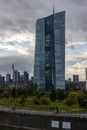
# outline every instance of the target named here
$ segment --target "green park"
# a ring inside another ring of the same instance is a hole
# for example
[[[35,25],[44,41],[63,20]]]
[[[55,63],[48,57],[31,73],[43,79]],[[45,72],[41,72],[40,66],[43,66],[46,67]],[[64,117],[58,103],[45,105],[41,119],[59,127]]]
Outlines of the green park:
[[[10,88],[8,87],[4,87],[0,88],[0,107],[9,108],[14,105],[15,108],[18,109],[36,110],[47,111],[55,111],[57,107],[59,111],[60,112],[77,113],[84,113],[86,112],[87,100],[87,91],[85,90],[53,90],[49,93],[41,92],[37,91],[37,90],[33,84],[29,84],[31,85],[28,87],[17,87],[19,88],[14,87]]]

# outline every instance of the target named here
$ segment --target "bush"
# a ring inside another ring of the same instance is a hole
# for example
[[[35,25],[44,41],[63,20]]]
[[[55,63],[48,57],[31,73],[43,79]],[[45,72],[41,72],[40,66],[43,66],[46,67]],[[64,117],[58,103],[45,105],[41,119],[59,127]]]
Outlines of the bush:
[[[25,97],[23,95],[15,99],[16,102],[22,105],[22,103],[23,105],[25,101]]]
[[[55,101],[56,99],[56,94],[55,90],[52,90],[50,96],[51,101]]]
[[[48,98],[44,96],[43,95],[40,99],[40,103],[44,105],[48,105],[50,101],[49,98]]]
[[[58,89],[56,92],[56,99],[60,100],[64,100],[66,96],[65,91],[63,90]]]
[[[74,99],[75,98],[71,98],[67,97],[65,100],[65,104],[68,106],[70,106],[76,103]]]
[[[77,92],[71,92],[67,95],[69,96],[65,99],[65,104],[68,106],[70,106],[77,103]]]
[[[87,99],[87,91],[83,90],[79,90],[77,95],[77,99],[80,106],[80,107],[84,107],[85,108],[86,107]]]
[[[6,97],[4,98],[9,98],[9,92],[7,91],[3,91],[3,93],[1,95],[2,98]]]
[[[36,97],[33,97],[32,102],[37,105],[41,104],[40,103],[40,100]]]
[[[8,101],[10,103],[14,102],[14,98],[10,97]]]

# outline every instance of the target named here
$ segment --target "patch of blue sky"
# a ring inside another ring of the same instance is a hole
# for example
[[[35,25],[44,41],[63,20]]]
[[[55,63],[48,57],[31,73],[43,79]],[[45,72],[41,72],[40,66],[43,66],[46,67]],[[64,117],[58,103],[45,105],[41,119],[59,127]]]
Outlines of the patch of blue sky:
[[[16,56],[20,55],[20,53],[16,51],[11,50],[13,51],[10,50],[9,52],[7,49],[0,49],[0,56]]]
[[[20,42],[16,40],[11,43],[15,44],[20,45],[24,47],[29,47],[30,42],[28,41],[20,41]]]
[[[74,55],[80,55],[85,53],[86,51],[87,53],[87,44],[82,44],[84,45],[76,45],[72,46],[74,45],[68,46],[66,46],[66,56],[67,54]]]

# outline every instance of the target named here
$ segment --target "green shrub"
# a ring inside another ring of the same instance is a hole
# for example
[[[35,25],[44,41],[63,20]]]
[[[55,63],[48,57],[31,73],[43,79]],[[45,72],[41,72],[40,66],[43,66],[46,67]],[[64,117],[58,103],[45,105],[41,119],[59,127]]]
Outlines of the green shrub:
[[[7,91],[3,91],[3,93],[1,95],[2,98],[6,97],[4,98],[9,98],[9,92]]]
[[[48,105],[50,101],[49,98],[48,98],[44,96],[43,95],[40,99],[40,103],[44,105]]]
[[[65,104],[68,106],[70,106],[76,103],[74,99],[75,98],[71,98],[67,97],[65,100]]]
[[[16,102],[22,105],[23,103],[24,105],[25,99],[24,95],[21,95],[21,96],[15,99],[15,103]]]
[[[54,90],[52,90],[50,94],[50,97],[51,101],[55,101],[56,99],[56,91]]]
[[[40,100],[36,97],[33,97],[32,102],[37,105],[41,104],[40,103]]]
[[[12,97],[10,97],[8,101],[10,103],[14,102],[14,98]]]
[[[80,106],[80,107],[84,107],[85,108],[86,107],[87,99],[87,91],[83,90],[79,90],[77,95],[77,99]]]

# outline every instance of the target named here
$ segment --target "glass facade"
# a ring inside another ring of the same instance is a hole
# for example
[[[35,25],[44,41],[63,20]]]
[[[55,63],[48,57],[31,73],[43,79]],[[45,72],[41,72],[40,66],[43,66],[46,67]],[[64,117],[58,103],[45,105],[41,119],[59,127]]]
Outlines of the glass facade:
[[[34,72],[34,82],[37,83],[38,89],[43,90],[51,90],[55,88],[56,89],[65,89],[65,11],[57,13],[56,13],[52,15],[45,18],[39,19],[37,20],[36,29],[36,38],[35,55]]]

